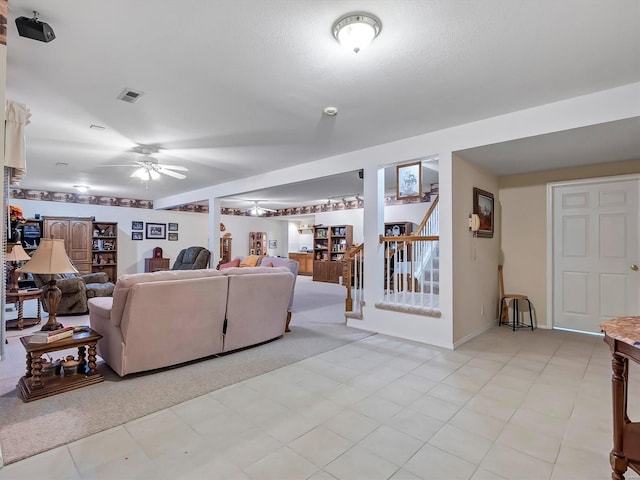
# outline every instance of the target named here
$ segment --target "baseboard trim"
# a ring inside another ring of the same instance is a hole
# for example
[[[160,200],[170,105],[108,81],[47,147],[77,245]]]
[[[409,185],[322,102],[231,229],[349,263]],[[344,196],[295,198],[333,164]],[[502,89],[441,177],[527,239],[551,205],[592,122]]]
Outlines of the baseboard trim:
[[[488,323],[483,327],[467,335],[458,341],[454,342],[453,347],[454,350],[462,345],[485,332],[495,325],[495,321],[490,322],[492,323]]]

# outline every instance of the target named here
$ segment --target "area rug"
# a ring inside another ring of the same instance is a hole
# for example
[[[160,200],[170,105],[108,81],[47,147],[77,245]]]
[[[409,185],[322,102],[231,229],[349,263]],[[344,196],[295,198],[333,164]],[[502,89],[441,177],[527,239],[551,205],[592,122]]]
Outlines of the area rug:
[[[294,303],[292,331],[280,339],[249,349],[172,368],[120,378],[105,363],[99,363],[98,368],[105,378],[105,382],[24,404],[18,396],[15,386],[18,378],[5,379],[0,382],[0,445],[5,465],[121,424],[238,382],[273,370],[366,337],[371,333],[347,327],[343,323],[344,314],[341,304],[344,300],[341,290],[338,297],[326,296],[324,306],[316,305],[306,309],[303,302]],[[324,288],[309,285],[305,288]],[[301,291],[305,290],[304,282]]]

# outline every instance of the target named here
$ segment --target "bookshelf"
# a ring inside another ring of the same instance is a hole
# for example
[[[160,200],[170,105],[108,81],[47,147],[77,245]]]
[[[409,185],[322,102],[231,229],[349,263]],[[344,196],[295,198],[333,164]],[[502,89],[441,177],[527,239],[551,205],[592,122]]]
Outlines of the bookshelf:
[[[313,280],[334,283],[339,283],[339,277],[343,274],[344,264],[344,257],[347,251],[352,245],[353,229],[352,225],[339,225],[325,226],[314,226],[313,275]]]

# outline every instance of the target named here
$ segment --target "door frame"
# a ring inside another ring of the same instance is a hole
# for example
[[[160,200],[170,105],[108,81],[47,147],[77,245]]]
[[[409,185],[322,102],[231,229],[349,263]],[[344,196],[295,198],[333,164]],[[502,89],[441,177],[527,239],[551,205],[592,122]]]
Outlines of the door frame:
[[[605,183],[617,183],[623,181],[635,180],[640,182],[640,174],[627,174],[623,175],[618,175],[552,182],[547,183],[547,246],[547,269],[547,298],[546,307],[548,328],[555,329],[555,319],[553,314],[555,302],[554,291],[554,266],[553,262],[554,254],[553,246],[555,233],[553,229],[554,219],[554,209],[553,199],[555,190],[561,187]],[[640,215],[640,207],[638,212]],[[640,238],[640,232],[638,234]]]

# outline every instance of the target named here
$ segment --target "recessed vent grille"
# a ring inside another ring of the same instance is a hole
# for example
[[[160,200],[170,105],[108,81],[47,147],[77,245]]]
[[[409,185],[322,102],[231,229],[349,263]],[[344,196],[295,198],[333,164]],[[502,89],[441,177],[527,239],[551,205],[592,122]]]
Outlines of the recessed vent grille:
[[[128,88],[125,88],[118,96],[117,98],[128,103],[133,103],[137,101],[143,94],[143,92]]]

